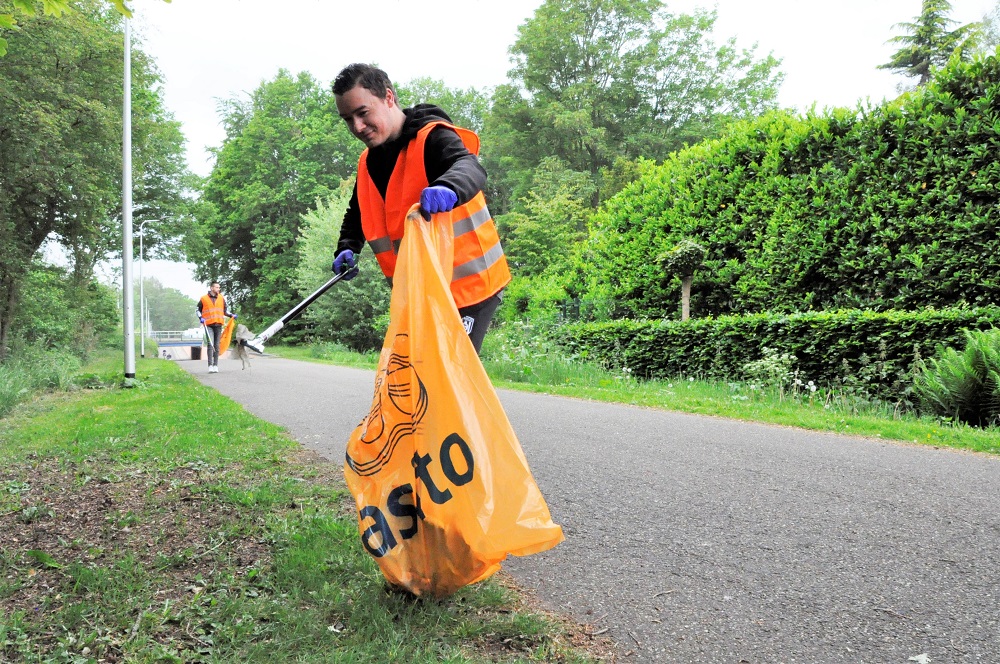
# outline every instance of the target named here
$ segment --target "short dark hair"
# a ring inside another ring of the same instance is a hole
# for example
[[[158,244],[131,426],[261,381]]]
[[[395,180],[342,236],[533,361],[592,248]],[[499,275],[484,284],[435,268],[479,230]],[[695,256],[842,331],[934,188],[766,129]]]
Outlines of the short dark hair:
[[[394,88],[386,72],[372,65],[364,63],[354,63],[344,67],[334,80],[332,90],[335,95],[342,95],[359,85],[369,91],[378,98],[384,98],[387,90]]]
[[[216,285],[220,285],[220,289],[221,288],[221,284],[217,281],[213,281],[211,282],[210,283],[210,288]]]

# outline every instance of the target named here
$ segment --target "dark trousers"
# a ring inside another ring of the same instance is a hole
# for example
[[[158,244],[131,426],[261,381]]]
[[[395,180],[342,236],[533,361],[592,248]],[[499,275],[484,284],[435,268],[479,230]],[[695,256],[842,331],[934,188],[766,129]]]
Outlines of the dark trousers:
[[[208,360],[208,366],[217,366],[219,355],[219,347],[221,340],[223,329],[223,324],[218,324],[205,325],[209,335]]]
[[[466,330],[478,354],[493,317],[502,300],[503,292],[502,290],[482,302],[459,309],[459,313]]]

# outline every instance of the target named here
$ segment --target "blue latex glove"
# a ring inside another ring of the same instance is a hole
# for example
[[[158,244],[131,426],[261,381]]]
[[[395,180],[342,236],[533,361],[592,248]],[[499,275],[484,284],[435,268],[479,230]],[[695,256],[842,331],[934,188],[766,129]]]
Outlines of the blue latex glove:
[[[423,189],[421,193],[420,202],[420,207],[422,211],[431,214],[448,211],[452,210],[456,205],[458,198],[456,193],[447,187],[441,186],[432,186]]]
[[[199,317],[199,321],[201,324],[205,324],[206,321],[204,317]]]
[[[351,280],[357,275],[358,271],[356,267],[356,260],[353,250],[346,249],[337,254],[333,262],[332,271],[336,274],[340,274],[348,272],[343,278],[345,280]]]
[[[231,314],[231,318],[235,321],[238,317],[236,314]]]

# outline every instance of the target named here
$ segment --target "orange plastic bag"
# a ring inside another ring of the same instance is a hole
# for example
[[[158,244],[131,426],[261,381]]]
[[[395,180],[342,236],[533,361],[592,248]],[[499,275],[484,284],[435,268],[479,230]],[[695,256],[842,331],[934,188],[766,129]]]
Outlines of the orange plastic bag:
[[[229,317],[220,337],[219,346],[219,356],[221,357],[226,351],[230,345],[235,324],[234,319]]]
[[[371,411],[352,434],[348,443],[345,467],[346,481],[357,503],[362,544],[376,560],[387,580],[417,595],[443,597],[495,573],[508,554],[523,556],[547,550],[563,540],[562,528],[552,522],[549,510],[532,476],[519,443],[459,317],[449,289],[452,247],[451,224],[437,217],[429,223],[422,220],[415,207],[409,212],[395,272],[389,326],[380,359]]]

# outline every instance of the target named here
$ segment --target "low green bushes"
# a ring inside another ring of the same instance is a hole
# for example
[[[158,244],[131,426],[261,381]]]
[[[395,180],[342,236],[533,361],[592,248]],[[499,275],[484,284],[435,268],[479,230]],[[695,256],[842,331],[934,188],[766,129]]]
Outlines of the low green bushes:
[[[876,312],[855,310],[790,314],[761,314],[699,319],[684,322],[667,320],[625,320],[567,325],[557,331],[561,345],[570,352],[615,368],[628,368],[636,377],[663,378],[682,376],[730,380],[755,380],[753,362],[786,354],[792,358],[790,368],[797,379],[826,387],[842,387],[882,400],[911,402],[914,370],[942,346],[959,346],[965,341],[964,330],[983,330],[1000,325],[1000,308]]]
[[[30,266],[23,287],[23,293],[12,322],[6,345],[0,352],[0,417],[7,416],[16,404],[29,398],[36,392],[51,389],[64,389],[71,385],[82,363],[102,348],[121,344],[121,324],[116,291],[94,279],[80,281],[66,268],[49,265],[37,261]]]
[[[99,348],[121,343],[121,317],[118,303],[120,296],[118,292],[94,279],[87,281],[77,281],[68,269],[35,262],[27,275],[8,340],[7,357],[17,357],[27,349],[51,349],[59,352],[68,351],[82,358]]]

